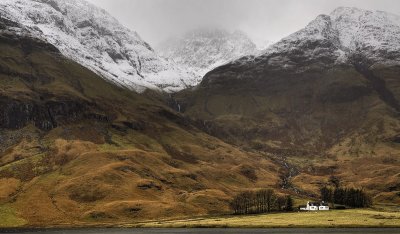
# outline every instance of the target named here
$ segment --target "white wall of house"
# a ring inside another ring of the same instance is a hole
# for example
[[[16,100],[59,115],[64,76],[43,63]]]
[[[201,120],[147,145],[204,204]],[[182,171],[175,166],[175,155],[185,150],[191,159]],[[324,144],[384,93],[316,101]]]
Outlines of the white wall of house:
[[[329,206],[320,206],[319,205],[318,210],[329,210]]]
[[[320,204],[315,204],[308,202],[307,201],[307,206],[305,207],[300,208],[300,210],[307,211],[319,211],[317,210],[325,211],[329,210],[329,206],[327,206]]]
[[[318,207],[317,206],[313,206],[307,205],[308,210],[307,208],[307,210],[313,211],[318,210]]]

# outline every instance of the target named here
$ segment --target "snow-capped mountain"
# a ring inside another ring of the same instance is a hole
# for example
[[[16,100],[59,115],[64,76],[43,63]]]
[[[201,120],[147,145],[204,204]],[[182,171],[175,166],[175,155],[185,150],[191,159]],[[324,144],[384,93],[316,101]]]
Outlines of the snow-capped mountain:
[[[160,56],[135,32],[130,30],[123,26],[114,18],[105,11],[83,0],[0,0],[0,13],[2,17],[19,23],[24,30],[35,36],[45,40],[57,47],[64,55],[76,61],[119,85],[141,92],[146,88],[159,89],[167,91],[176,91],[198,83],[194,75],[173,62]]]
[[[399,61],[400,41],[400,16],[381,11],[370,11],[354,8],[349,8],[341,7],[332,12],[330,16],[333,26],[337,30],[337,34],[341,46],[345,51],[362,53],[369,58],[376,61],[391,60],[395,60]],[[392,56],[396,54],[398,56]]]
[[[233,60],[244,56],[257,54],[259,51],[255,43],[244,33],[240,31],[230,32],[220,29],[201,28],[189,32],[178,38],[171,38],[159,45],[156,49],[164,56],[173,59],[175,62],[184,66],[189,70],[193,70],[200,79],[208,72],[215,68]]]
[[[400,63],[400,16],[381,11],[372,11],[355,8],[345,7],[339,7],[333,11],[330,15],[320,15],[304,28],[294,33],[269,47],[260,57],[253,56],[249,56],[233,62],[241,64],[256,61],[263,63],[262,61],[267,60],[267,65],[274,65],[280,69],[283,67],[289,69],[297,64],[297,62],[318,61],[323,65],[331,62],[338,63],[352,63],[351,59],[357,56],[367,60],[371,65],[375,63],[394,64]]]

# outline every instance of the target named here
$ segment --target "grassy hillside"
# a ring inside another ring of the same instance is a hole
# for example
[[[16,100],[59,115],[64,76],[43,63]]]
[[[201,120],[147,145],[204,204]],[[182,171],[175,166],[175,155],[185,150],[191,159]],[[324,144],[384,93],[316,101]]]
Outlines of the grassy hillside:
[[[229,212],[227,202],[233,194],[244,189],[271,187],[278,183],[278,167],[267,155],[249,152],[228,144],[201,131],[183,116],[164,106],[159,102],[118,87],[105,81],[94,73],[65,58],[52,46],[34,39],[2,33],[0,37],[0,106],[3,111],[0,115],[1,140],[0,149],[0,227],[28,225],[32,226],[94,224],[109,222],[117,223],[171,217],[184,217],[194,215],[219,214]]]
[[[361,70],[352,65],[329,65],[329,69],[320,68],[315,64],[304,64],[300,61],[296,61],[296,70],[287,70],[270,65],[265,60],[243,65],[228,64],[207,74],[202,84],[194,90],[186,90],[175,95],[173,100],[182,106],[184,114],[191,117],[204,131],[225,141],[254,152],[263,152],[275,155],[277,161],[287,169],[286,178],[290,177],[290,184],[283,185],[304,194],[317,194],[322,185],[333,185],[328,181],[331,176],[338,177],[344,186],[364,188],[374,195],[376,200],[400,204],[400,147],[399,140],[400,124],[398,104],[400,82],[397,75],[400,70],[398,66],[375,65],[368,70]]]

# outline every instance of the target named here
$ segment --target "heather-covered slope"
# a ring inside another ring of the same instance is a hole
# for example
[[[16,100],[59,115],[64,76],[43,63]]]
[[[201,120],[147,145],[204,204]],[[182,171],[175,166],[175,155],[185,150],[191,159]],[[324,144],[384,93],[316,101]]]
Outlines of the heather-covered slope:
[[[63,225],[67,226],[88,225],[107,223],[135,222],[141,220],[223,213],[228,211],[228,200],[238,191],[248,188],[263,188],[278,184],[278,168],[266,154],[249,153],[225,143],[200,131],[181,115],[156,102],[107,82],[89,70],[62,56],[55,47],[40,40],[3,31],[0,35],[0,110],[0,218],[0,226],[18,226],[22,225],[41,226]],[[2,29],[14,23],[2,20],[0,24]]]
[[[399,107],[400,94],[399,63],[398,17],[384,12],[374,12],[353,8],[339,8],[330,15],[320,15],[305,28],[285,38],[268,48],[263,55],[246,57],[217,68],[206,75],[198,89],[182,92],[176,96],[176,101],[185,113],[198,121],[203,128],[211,134],[232,143],[259,151],[272,152],[286,160],[293,172],[290,176],[294,189],[317,192],[320,184],[326,184],[330,176],[336,176],[346,185],[362,187],[372,192],[377,200],[399,202],[400,182],[398,174],[400,166],[400,147],[398,140],[400,130]]]

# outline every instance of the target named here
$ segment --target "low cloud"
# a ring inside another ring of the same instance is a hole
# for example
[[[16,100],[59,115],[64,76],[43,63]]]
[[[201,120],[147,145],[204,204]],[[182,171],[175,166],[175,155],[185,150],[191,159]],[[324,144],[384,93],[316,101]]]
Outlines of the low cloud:
[[[126,26],[139,33],[145,40],[154,45],[170,37],[200,26],[212,26],[225,28],[229,30],[241,29],[246,32],[252,37],[259,39],[261,38],[272,41],[276,41],[302,28],[319,14],[328,14],[337,7],[342,6],[353,6],[371,10],[382,10],[391,12],[400,15],[400,1],[396,0],[338,0],[334,1],[330,0],[87,0],[105,9]]]

